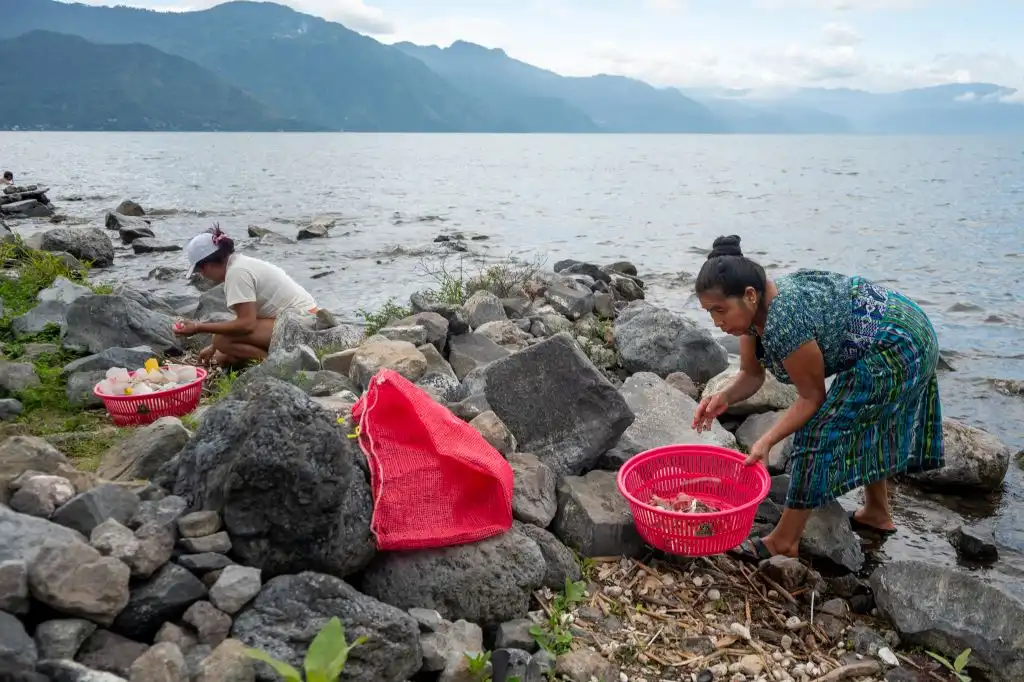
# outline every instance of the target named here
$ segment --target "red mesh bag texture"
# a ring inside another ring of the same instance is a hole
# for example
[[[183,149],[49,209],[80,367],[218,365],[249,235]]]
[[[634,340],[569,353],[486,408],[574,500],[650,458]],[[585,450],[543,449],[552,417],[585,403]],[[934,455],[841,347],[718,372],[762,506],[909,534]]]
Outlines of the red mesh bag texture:
[[[381,369],[370,381],[366,391],[352,408],[353,422],[358,425],[358,441],[369,462],[374,507],[371,525],[379,550],[403,550],[443,547],[477,541],[509,531],[512,524],[513,471],[502,455],[475,430],[433,399],[424,391],[393,370]]]

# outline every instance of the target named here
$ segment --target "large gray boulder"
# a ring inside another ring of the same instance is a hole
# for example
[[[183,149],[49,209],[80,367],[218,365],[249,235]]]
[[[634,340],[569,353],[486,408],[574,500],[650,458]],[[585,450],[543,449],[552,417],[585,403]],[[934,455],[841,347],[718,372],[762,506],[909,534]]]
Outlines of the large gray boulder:
[[[113,244],[108,235],[102,229],[90,227],[67,227],[51,229],[39,235],[35,235],[27,241],[32,247],[47,251],[68,253],[80,260],[90,262],[93,267],[100,268],[108,267],[114,263],[114,251]]]
[[[74,283],[63,277],[59,277],[54,282],[52,286],[40,291],[37,295],[38,304],[34,308],[12,320],[12,328],[17,335],[29,335],[41,333],[47,326],[54,325],[62,329],[66,324],[66,314],[68,306],[76,299],[94,293],[88,287]]]
[[[66,313],[66,326],[62,341],[65,347],[76,350],[98,353],[114,347],[129,348],[144,345],[161,354],[179,355],[182,349],[181,342],[171,330],[175,320],[171,315],[151,310],[127,298],[114,295],[91,295],[78,297],[68,307]]]
[[[525,616],[529,608],[530,596],[543,582],[547,568],[544,556],[535,541],[514,530],[480,542],[423,551],[381,553],[363,575],[362,592],[404,610],[416,607],[436,610],[447,620],[463,619],[483,625],[494,625]]]
[[[796,388],[792,385],[782,383],[766,370],[764,383],[754,395],[747,399],[729,406],[725,413],[730,415],[743,416],[760,413],[785,410],[794,404],[798,396]],[[725,370],[708,381],[702,392],[702,397],[710,396],[723,391],[739,372],[739,364],[735,363]]]
[[[879,566],[871,576],[870,582],[879,611],[892,622],[905,642],[919,645],[942,654],[952,659],[966,648],[972,648],[971,665],[980,664],[999,682],[1014,682],[1024,679],[1024,649],[1019,645],[1024,639],[1024,601],[997,586],[985,584],[979,577],[955,569],[921,561],[896,561]]]
[[[298,346],[306,346],[324,354],[341,351],[358,346],[363,338],[363,330],[357,326],[343,323],[324,329],[317,322],[315,315],[286,311],[276,319],[270,345],[270,354],[282,350],[288,350]]]
[[[220,511],[233,543],[233,553],[243,564],[261,568],[265,577],[311,570],[342,576],[361,570],[374,556],[375,543],[370,531],[372,499],[363,456],[356,441],[348,438],[333,416],[295,387],[274,378],[259,378],[241,387],[205,412],[199,428],[177,458],[175,494],[187,499],[191,509]]]
[[[652,372],[664,378],[674,372],[683,372],[697,383],[706,382],[725,370],[728,365],[728,353],[713,337],[709,331],[699,326],[696,322],[669,310],[640,301],[633,301],[621,312],[614,325],[614,338],[623,368],[630,373],[643,372]]]
[[[577,475],[594,468],[600,456],[614,446],[624,432],[634,422],[634,415],[623,397],[586,356],[568,334],[560,333],[508,357],[494,361],[482,370],[484,396],[491,409],[514,435],[520,451],[533,453],[557,475]]]
[[[18,560],[31,564],[43,546],[48,542],[70,545],[78,543],[87,544],[87,538],[76,531],[40,518],[16,512],[0,503],[0,562]]]
[[[629,377],[619,390],[636,417],[615,446],[601,458],[600,465],[602,469],[616,470],[636,454],[661,446],[681,444],[709,444],[732,449],[736,448],[736,438],[715,420],[710,431],[698,432],[692,428],[692,422],[698,403],[652,372],[641,372]]]
[[[945,417],[942,428],[945,457],[945,466],[940,469],[910,475],[911,480],[923,487],[949,492],[995,491],[1001,488],[1011,460],[1011,449],[994,436],[978,428],[967,425]]]
[[[235,620],[231,635],[248,646],[259,649],[276,658],[300,669],[308,647],[322,626],[332,617],[338,617],[344,627],[346,638],[350,643],[362,635],[368,640],[351,650],[344,672],[344,679],[354,682],[402,682],[412,677],[420,668],[422,661],[418,624],[407,613],[362,594],[339,578],[312,572],[303,572],[296,575],[282,575],[267,582],[253,602]],[[259,679],[277,680],[264,669],[260,674]]]

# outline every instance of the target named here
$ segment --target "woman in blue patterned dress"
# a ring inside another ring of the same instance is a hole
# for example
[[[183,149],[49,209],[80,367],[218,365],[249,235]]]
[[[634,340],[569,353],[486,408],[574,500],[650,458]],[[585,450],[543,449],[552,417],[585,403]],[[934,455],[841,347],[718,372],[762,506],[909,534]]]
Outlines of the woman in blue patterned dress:
[[[769,280],[761,266],[742,255],[739,236],[718,237],[696,280],[696,294],[720,330],[740,338],[740,372],[723,391],[703,398],[695,414],[693,428],[703,431],[731,405],[751,397],[763,384],[766,367],[778,380],[795,386],[799,398],[750,449],[748,465],[766,458],[771,447],[793,433],[792,469],[785,509],[777,526],[766,537],[750,539],[740,550],[746,558],[763,559],[775,555],[795,556],[810,512],[857,487],[865,487],[865,503],[849,517],[855,528],[885,535],[896,532],[890,512],[887,482],[893,475],[938,469],[944,464],[941,411],[936,373],[939,351],[935,330],[924,312],[906,296],[859,277],[805,269]],[[825,378],[835,376],[830,389],[826,391]]]

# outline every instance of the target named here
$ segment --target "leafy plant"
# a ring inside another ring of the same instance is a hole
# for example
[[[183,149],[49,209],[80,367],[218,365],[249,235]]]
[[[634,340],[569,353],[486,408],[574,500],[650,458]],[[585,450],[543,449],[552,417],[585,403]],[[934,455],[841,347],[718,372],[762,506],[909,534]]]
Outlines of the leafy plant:
[[[546,623],[532,626],[529,631],[531,635],[541,648],[555,655],[566,653],[569,649],[573,640],[573,635],[570,627],[572,620],[571,609],[586,599],[586,583],[582,581],[572,582],[567,577],[564,591],[555,597],[551,604],[549,617]]]
[[[357,312],[365,320],[365,336],[371,336],[375,334],[387,325],[390,321],[407,317],[412,314],[410,309],[398,305],[392,297],[384,305],[380,310],[373,312],[360,308]]]
[[[479,682],[490,682],[491,678],[487,673],[487,666],[491,658],[491,652],[487,651],[473,654],[467,652],[463,654],[467,660],[467,666],[469,674]]]
[[[969,662],[970,655],[972,650],[967,648],[960,653],[952,663],[946,658],[932,651],[926,651],[927,654],[948,669],[951,674],[960,682],[971,682],[971,678],[964,671]]]
[[[338,617],[332,617],[319,632],[310,645],[303,663],[305,676],[289,664],[275,659],[259,649],[247,648],[246,653],[253,659],[264,662],[274,669],[286,682],[338,682],[351,650],[367,641],[366,637],[362,636],[348,644],[343,627]]]

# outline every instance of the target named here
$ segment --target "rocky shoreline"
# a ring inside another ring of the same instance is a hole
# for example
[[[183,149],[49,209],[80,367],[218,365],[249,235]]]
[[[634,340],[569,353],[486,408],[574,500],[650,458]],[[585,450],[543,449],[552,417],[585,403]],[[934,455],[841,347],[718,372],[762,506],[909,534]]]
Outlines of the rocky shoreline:
[[[270,358],[254,368],[212,379],[204,405],[191,415],[131,430],[109,430],[90,390],[109,367],[141,365],[149,356],[182,357],[205,340],[192,339],[187,347],[169,329],[178,315],[211,320],[227,314],[221,287],[169,298],[121,284],[109,291],[89,285],[78,261],[110,265],[114,250],[105,230],[74,227],[47,231],[33,245],[5,235],[4,340],[0,501],[0,673],[5,679],[85,682],[278,679],[244,652],[250,646],[300,669],[310,644],[330,617],[338,617],[348,641],[367,638],[351,650],[342,679],[388,682],[408,680],[730,680],[878,680],[953,679],[926,651],[954,660],[967,648],[971,679],[1024,679],[1023,602],[969,573],[910,561],[870,567],[839,503],[816,512],[801,548],[806,560],[776,558],[750,570],[723,556],[693,560],[665,557],[645,547],[614,484],[614,472],[634,454],[662,444],[707,442],[743,449],[763,433],[795,397],[791,389],[772,380],[703,435],[689,429],[697,397],[727,380],[736,367],[722,343],[687,317],[649,303],[634,265],[561,261],[549,271],[512,263],[496,266],[469,280],[444,276],[436,288],[366,316],[366,326],[340,324],[327,312],[311,324],[284,316],[275,329]],[[374,373],[385,367],[400,372],[477,429],[510,463],[515,473],[512,530],[480,543],[417,552],[377,552],[370,528],[372,501],[365,457],[341,423]],[[946,420],[947,467],[902,483],[967,496],[999,488],[1011,460],[1009,448],[979,429]],[[759,509],[756,533],[778,520],[790,453],[783,442],[771,453],[772,493]],[[965,527],[949,538],[965,558],[991,562],[999,552],[985,528]],[[114,219],[119,233],[145,240],[145,217],[123,204]]]

